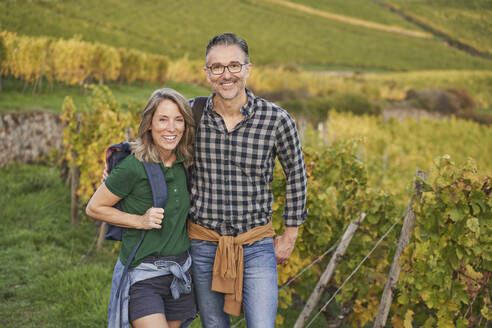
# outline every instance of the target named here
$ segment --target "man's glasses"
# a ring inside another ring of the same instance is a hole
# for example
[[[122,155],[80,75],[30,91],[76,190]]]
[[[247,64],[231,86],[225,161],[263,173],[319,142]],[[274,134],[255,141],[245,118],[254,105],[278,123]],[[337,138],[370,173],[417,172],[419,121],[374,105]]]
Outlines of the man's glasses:
[[[243,66],[248,64],[242,64],[238,62],[232,62],[228,64],[230,65],[225,66],[221,64],[215,63],[217,64],[212,64],[211,66],[207,66],[207,70],[208,68],[212,74],[216,75],[220,75],[224,73],[225,72],[225,68],[227,68],[230,73],[237,73],[241,72]]]

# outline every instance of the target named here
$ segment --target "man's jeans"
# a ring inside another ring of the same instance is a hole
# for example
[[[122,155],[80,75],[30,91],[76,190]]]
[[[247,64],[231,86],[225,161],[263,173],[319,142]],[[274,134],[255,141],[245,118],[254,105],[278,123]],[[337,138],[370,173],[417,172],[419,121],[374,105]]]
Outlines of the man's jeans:
[[[277,308],[278,291],[277,282],[277,268],[272,238],[265,238],[254,243],[243,246],[244,260],[243,303],[243,308],[248,328],[274,328]],[[195,288],[202,325],[206,328],[225,328],[230,327],[230,316],[223,312],[224,294],[211,291],[211,282],[217,243],[199,240],[192,240],[191,247],[193,281]]]

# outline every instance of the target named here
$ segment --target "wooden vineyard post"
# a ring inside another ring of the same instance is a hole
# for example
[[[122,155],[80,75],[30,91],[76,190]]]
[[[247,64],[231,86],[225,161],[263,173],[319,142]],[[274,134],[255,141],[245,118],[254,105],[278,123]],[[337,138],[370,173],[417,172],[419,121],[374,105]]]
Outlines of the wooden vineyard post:
[[[75,151],[72,151],[72,157],[71,180],[71,222],[72,226],[76,226],[78,223],[78,214],[79,208],[77,192],[79,185],[80,171],[78,167],[75,163],[75,159],[77,155]]]
[[[79,202],[77,191],[79,187],[80,177],[80,169],[76,163],[76,159],[78,155],[76,151],[72,149],[71,154],[71,169],[70,173],[71,187],[71,209],[70,214],[72,227],[75,227],[78,223]],[[80,121],[80,117],[77,115],[77,134],[79,131]]]
[[[333,274],[338,264],[341,260],[353,236],[361,223],[367,214],[363,213],[358,218],[358,219],[350,223],[345,232],[335,252],[331,258],[326,268],[312,293],[304,308],[298,318],[293,328],[301,328],[305,326],[305,324],[314,308],[318,302]]]
[[[133,131],[132,127],[127,127],[124,129],[125,133],[126,141],[129,142],[131,142],[133,138],[132,139]]]
[[[374,324],[373,328],[381,328],[385,326],[398,281],[401,270],[399,263],[399,259],[403,251],[408,244],[414,228],[416,215],[413,209],[413,204],[415,199],[420,200],[422,192],[421,182],[417,178],[415,181],[416,191],[407,208],[399,240],[396,249],[392,264],[389,272],[388,277],[382,296]],[[418,171],[416,175],[423,180],[425,180],[425,172]]]
[[[101,250],[103,246],[103,243],[105,239],[104,237],[107,229],[107,223],[103,221],[102,221],[100,226],[99,231],[97,242],[97,250]]]

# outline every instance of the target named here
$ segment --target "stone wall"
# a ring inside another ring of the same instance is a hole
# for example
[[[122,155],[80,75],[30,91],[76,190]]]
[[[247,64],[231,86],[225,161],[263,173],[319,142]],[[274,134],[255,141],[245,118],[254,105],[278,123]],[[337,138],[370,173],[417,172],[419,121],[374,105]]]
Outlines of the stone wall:
[[[28,162],[38,159],[42,156],[48,154],[52,148],[60,150],[62,147],[62,134],[63,126],[58,114],[42,112],[31,112],[27,113],[9,113],[0,115],[0,167],[10,162]]]

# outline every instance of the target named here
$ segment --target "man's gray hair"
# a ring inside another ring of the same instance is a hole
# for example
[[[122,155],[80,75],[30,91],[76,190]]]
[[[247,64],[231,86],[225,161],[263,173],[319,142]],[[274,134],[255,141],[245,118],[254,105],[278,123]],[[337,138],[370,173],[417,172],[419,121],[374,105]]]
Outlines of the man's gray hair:
[[[214,36],[209,42],[206,49],[206,56],[208,56],[209,51],[214,47],[220,45],[230,46],[231,45],[235,45],[239,46],[245,55],[245,64],[250,62],[249,56],[249,52],[247,42],[243,39],[232,33],[225,33],[218,35]]]

